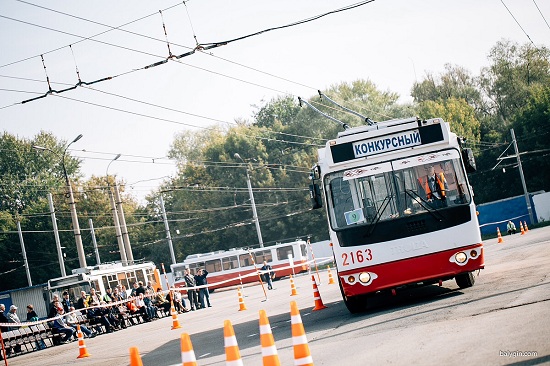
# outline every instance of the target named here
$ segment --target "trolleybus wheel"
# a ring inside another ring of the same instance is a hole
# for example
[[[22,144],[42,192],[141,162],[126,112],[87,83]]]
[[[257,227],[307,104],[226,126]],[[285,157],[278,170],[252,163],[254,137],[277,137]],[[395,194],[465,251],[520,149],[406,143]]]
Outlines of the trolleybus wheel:
[[[455,278],[456,283],[461,289],[471,287],[475,284],[475,277],[473,273],[474,272],[467,272],[457,275]]]
[[[367,296],[363,295],[355,296],[350,298],[345,295],[340,281],[338,281],[344,302],[349,312],[353,314],[361,313],[366,311],[367,307]]]

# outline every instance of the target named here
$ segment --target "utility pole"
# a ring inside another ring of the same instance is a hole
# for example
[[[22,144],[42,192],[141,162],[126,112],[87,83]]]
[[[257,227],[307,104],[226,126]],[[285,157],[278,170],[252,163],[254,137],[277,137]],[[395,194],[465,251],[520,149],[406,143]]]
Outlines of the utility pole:
[[[256,206],[252,189],[249,171],[248,167],[246,167],[247,186],[250,198],[253,215],[253,220],[255,224],[257,234],[260,247],[264,247],[263,242],[260,226],[257,213]],[[237,153],[235,153],[234,156],[235,158],[240,160],[244,163],[246,163],[242,157]]]
[[[97,242],[93,225],[93,221],[90,217],[89,221],[90,233],[91,233],[94,250],[96,258],[96,263],[97,265],[101,264],[98,248]]]
[[[65,269],[63,256],[58,230],[56,218],[54,209],[52,193],[48,193],[47,197],[48,197],[49,206],[50,210],[53,228],[54,232],[54,236],[56,244],[58,256],[59,265],[60,265],[61,276],[64,277],[66,276],[66,271]]]
[[[116,206],[111,187],[109,185],[108,189],[109,197],[111,206],[115,229],[121,260],[122,263],[125,267],[128,263],[124,245],[122,238],[120,227],[119,220],[116,208]]]
[[[82,241],[74,198],[72,188],[67,171],[65,163],[65,159],[68,148],[84,136],[80,133],[76,138],[65,147],[61,156],[61,162],[68,192],[67,193],[67,198],[69,199],[69,203],[74,234],[79,260],[80,269],[87,267],[85,254]],[[59,156],[58,153],[49,148],[35,145],[33,148],[39,150],[46,150],[54,154]]]
[[[531,224],[535,223],[533,216],[532,209],[530,201],[529,193],[527,189],[525,180],[523,172],[522,165],[519,152],[518,151],[517,143],[515,135],[514,129],[510,129],[511,135],[513,140],[513,144],[520,174],[522,186],[523,187],[524,195]]]
[[[117,211],[117,206],[113,192],[110,185],[109,179],[109,175],[108,171],[111,164],[119,158],[121,157],[121,154],[117,154],[108,164],[106,170],[106,178],[109,198],[112,210],[113,217],[116,235],[118,245],[121,258],[121,261],[124,266],[128,265],[128,259],[122,234],[120,224],[120,217]]]
[[[134,260],[131,246],[127,229],[121,198],[118,185],[115,180],[114,190],[115,194],[116,206],[119,218],[119,222],[127,259],[129,264],[133,264]]]
[[[171,256],[172,264],[175,264],[176,262],[172,239],[171,236],[168,222],[166,213],[163,199],[162,194],[161,194],[159,199],[165,227],[166,237],[166,238],[168,242]]]
[[[26,270],[26,273],[29,287],[32,286],[32,282],[31,278],[30,271],[26,254],[23,238],[20,222],[21,221],[17,221],[17,227],[19,235],[20,242],[22,250],[22,254],[24,262],[24,266]]]

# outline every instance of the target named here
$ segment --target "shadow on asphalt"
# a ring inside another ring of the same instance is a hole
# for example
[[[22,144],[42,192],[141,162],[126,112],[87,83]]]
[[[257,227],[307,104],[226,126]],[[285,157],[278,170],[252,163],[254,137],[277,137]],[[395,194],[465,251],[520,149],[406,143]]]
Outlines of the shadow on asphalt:
[[[366,312],[358,314],[350,314],[342,301],[324,304],[329,308],[319,311],[312,312],[310,307],[300,309],[302,320],[306,333],[321,332],[336,329],[345,324],[353,323],[355,319],[363,319],[386,314],[398,310],[430,303],[445,299],[462,296],[462,291],[455,289],[451,289],[434,285],[398,291],[396,295],[381,293],[375,295],[369,299],[369,305]],[[220,323],[220,328],[190,335],[197,361],[202,364],[201,358],[219,356],[225,353],[224,346],[223,327]],[[259,335],[251,336],[251,328],[258,334],[258,314],[250,313],[252,320],[239,324],[233,324],[239,348],[242,352],[249,348],[255,348],[255,352],[260,352],[260,344]],[[280,351],[292,346],[280,347],[277,342],[291,339],[290,304],[287,313],[273,316],[268,315],[274,338]],[[168,342],[145,355],[141,355],[144,365],[154,365],[159,357],[173,354],[173,364],[181,363],[179,339]],[[313,340],[308,336],[309,343]],[[325,336],[321,334],[318,338]],[[330,336],[335,336],[331,332]]]

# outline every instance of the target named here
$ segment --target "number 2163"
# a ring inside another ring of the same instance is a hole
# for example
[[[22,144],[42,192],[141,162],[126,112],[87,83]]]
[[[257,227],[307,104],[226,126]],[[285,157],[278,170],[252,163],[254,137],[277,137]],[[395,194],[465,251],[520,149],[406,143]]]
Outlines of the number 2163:
[[[365,261],[371,261],[372,259],[372,253],[371,249],[363,249],[365,250],[360,250],[353,252],[346,253],[342,253],[343,265],[343,266],[347,266],[351,264],[360,263],[364,262]]]

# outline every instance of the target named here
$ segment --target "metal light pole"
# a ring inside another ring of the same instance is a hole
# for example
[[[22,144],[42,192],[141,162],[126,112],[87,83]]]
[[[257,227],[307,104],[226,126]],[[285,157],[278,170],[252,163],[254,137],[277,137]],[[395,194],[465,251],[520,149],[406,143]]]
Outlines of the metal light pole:
[[[258,238],[260,246],[260,247],[264,247],[263,242],[260,226],[257,213],[255,202],[254,198],[251,184],[249,170],[247,166],[246,168],[247,180],[247,185],[250,197],[253,214],[253,220],[255,223]],[[235,158],[240,160],[244,163],[245,163],[244,159],[237,153],[235,153],[234,156]]]
[[[66,184],[68,192],[67,195],[69,202],[73,228],[78,255],[80,268],[84,268],[87,266],[78,220],[76,209],[76,206],[70,181],[67,172],[65,162],[66,153],[69,147],[84,136],[80,133],[77,137],[66,146],[61,157],[61,161]],[[41,150],[46,150],[58,155],[56,152],[49,148],[38,146],[33,146],[34,149]]]

